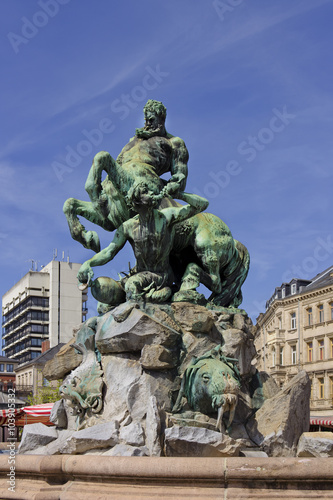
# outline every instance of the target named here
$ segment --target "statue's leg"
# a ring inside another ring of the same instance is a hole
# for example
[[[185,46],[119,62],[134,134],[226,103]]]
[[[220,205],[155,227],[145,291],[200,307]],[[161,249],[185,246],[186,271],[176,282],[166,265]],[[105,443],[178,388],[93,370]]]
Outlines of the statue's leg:
[[[111,156],[111,155],[103,150],[95,155],[94,159],[85,184],[85,189],[89,195],[92,202],[98,201],[102,191],[102,172],[105,171],[115,183],[117,186],[118,169],[119,167],[116,162]]]
[[[202,270],[201,269],[196,263],[189,263],[186,268],[185,272],[182,278],[181,283],[180,291],[191,290],[196,290],[196,288],[200,286],[201,278],[200,280]]]
[[[128,191],[124,186],[124,170],[112,157],[109,153],[102,151],[95,155],[88,177],[85,184],[85,188],[94,207],[94,212],[96,215],[94,222],[110,232],[116,229],[132,216],[125,200],[125,195]],[[103,171],[107,173],[107,178],[102,182],[101,180]]]
[[[209,278],[203,270],[196,263],[190,262],[187,266],[184,274],[181,280],[181,285],[179,291],[174,294],[172,300],[174,302],[180,302],[187,301],[193,303],[202,304],[204,305],[207,301],[204,295],[200,293],[196,290],[200,283],[207,283],[205,278]]]
[[[79,200],[70,197],[65,203],[63,209],[66,216],[72,238],[82,244],[85,248],[90,249],[96,252],[100,252],[100,242],[97,233],[93,231],[86,231],[85,228],[78,219],[78,215],[82,216],[91,221],[92,222],[96,222],[96,214],[94,214],[94,208],[91,202],[87,202]]]
[[[221,273],[222,289],[221,293],[215,296],[212,300],[215,304],[227,307],[239,307],[242,301],[242,297],[241,288],[247,276],[250,262],[249,254],[245,246],[236,240],[234,240],[235,244],[235,252],[233,257],[226,266],[221,265]]]
[[[201,255],[200,255],[204,269],[209,274],[211,281],[210,290],[215,293],[220,293],[222,289],[222,285],[220,277],[220,261],[217,249],[213,248],[205,248]]]
[[[163,286],[163,282],[165,281],[165,277],[162,275],[145,271],[146,272],[140,272],[130,277],[126,280],[125,287],[126,296],[127,300],[136,300],[134,301],[146,300],[157,303],[165,302],[171,295],[171,288],[167,286]]]

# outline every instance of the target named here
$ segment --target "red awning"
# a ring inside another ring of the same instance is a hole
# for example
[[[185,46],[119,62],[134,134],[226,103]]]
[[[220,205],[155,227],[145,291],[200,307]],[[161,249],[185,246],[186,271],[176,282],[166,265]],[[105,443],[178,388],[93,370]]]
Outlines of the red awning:
[[[310,418],[310,425],[315,425],[327,427],[333,427],[333,417],[321,418],[312,417],[314,418]]]
[[[18,408],[13,411],[8,409],[0,410],[0,425],[8,425],[8,419],[14,415],[15,417],[15,425],[20,426],[33,423],[43,423],[47,425],[54,425],[49,421],[49,417],[54,403],[49,403],[47,404],[37,405]]]

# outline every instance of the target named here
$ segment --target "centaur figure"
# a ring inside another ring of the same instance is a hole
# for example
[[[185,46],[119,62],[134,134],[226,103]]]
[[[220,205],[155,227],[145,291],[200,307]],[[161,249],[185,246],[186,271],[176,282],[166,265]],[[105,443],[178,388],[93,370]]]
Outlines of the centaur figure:
[[[166,112],[165,106],[159,101],[148,100],[144,108],[145,126],[140,129],[136,129],[135,135],[120,153],[116,161],[105,151],[99,152],[94,158],[85,186],[91,201],[87,202],[71,198],[66,201],[63,209],[67,219],[72,238],[82,243],[85,248],[98,252],[100,248],[99,237],[95,231],[86,231],[77,216],[81,216],[108,231],[113,231],[134,215],[126,204],[125,197],[134,184],[143,181],[159,192],[163,191],[165,195],[172,195],[179,191],[184,191],[188,172],[187,165],[189,155],[183,140],[166,132],[165,126]],[[172,173],[168,183],[159,177],[168,172]],[[105,181],[101,181],[103,170],[107,174]]]

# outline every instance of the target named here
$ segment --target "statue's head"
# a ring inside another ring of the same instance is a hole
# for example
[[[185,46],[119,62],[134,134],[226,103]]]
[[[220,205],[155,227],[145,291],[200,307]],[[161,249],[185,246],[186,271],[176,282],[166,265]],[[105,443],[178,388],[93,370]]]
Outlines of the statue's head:
[[[143,109],[145,117],[145,119],[147,115],[155,115],[160,120],[164,122],[165,122],[166,116],[166,108],[163,104],[162,102],[154,100],[149,99]]]
[[[136,129],[136,134],[138,137],[146,139],[155,136],[165,136],[166,134],[165,126],[166,112],[166,108],[161,102],[154,100],[149,99],[144,107],[145,126],[140,129]]]
[[[148,185],[148,183],[144,181],[136,183],[130,188],[126,197],[126,201],[129,207],[136,211],[137,211],[137,208],[155,208],[158,204],[159,201],[157,197],[158,193],[157,189],[153,186]]]

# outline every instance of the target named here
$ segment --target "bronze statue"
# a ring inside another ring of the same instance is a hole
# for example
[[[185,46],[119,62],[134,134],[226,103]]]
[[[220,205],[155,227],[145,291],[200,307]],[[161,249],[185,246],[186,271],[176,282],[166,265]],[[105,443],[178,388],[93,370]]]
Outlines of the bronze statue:
[[[212,293],[209,300],[212,304],[227,307],[238,307],[242,301],[241,287],[247,275],[249,267],[249,255],[247,249],[232,237],[230,230],[222,220],[212,214],[201,213],[208,205],[207,201],[202,202],[205,208],[194,210],[192,204],[202,198],[184,193],[187,176],[188,153],[184,141],[167,133],[165,127],[166,110],[161,102],[149,100],[144,109],[145,127],[136,131],[136,135],[123,149],[116,161],[107,152],[101,152],[96,155],[86,183],[86,189],[92,202],[83,202],[72,198],[66,201],[64,207],[72,236],[86,247],[94,250],[98,254],[84,264],[79,273],[80,282],[93,284],[93,295],[103,303],[115,305],[113,297],[117,295],[117,301],[122,300],[122,294],[114,291],[123,288],[127,299],[140,296],[146,300],[158,302],[174,301],[207,302],[196,290],[202,282]],[[131,242],[137,262],[127,279],[117,282],[107,278],[91,281],[92,273],[90,266],[102,265],[112,259],[127,241]],[[109,231],[117,230],[113,241],[108,248],[101,251],[97,232],[86,231],[77,216],[82,216]],[[185,208],[173,199],[177,198],[191,204],[191,209]],[[160,176],[169,171],[171,175],[169,181],[162,180]],[[107,171],[107,178],[101,183],[102,170]],[[166,224],[168,212],[176,218]],[[174,215],[184,212],[191,214],[183,218]],[[149,255],[143,257],[147,243],[150,250]],[[152,201],[154,206],[148,209],[147,199]],[[141,192],[143,184],[148,193]],[[164,262],[160,271],[158,263]],[[138,194],[137,202],[132,202]],[[145,222],[148,216],[150,223]]]

